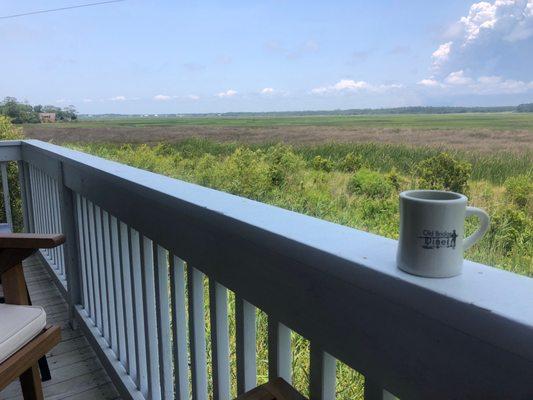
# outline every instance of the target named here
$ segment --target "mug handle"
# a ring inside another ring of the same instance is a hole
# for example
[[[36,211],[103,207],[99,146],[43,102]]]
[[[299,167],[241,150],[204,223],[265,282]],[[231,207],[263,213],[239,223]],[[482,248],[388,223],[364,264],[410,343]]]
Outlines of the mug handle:
[[[466,217],[474,215],[479,219],[480,223],[480,227],[473,234],[463,240],[463,250],[467,250],[481,238],[485,234],[489,227],[490,222],[490,218],[488,214],[484,210],[474,207],[466,206]]]

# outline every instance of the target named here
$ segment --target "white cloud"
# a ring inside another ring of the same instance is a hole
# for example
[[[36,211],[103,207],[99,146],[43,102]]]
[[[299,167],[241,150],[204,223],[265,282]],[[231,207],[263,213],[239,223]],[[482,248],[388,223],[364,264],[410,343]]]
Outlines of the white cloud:
[[[84,98],[82,101],[85,103],[90,103],[94,101],[90,98]]]
[[[463,69],[458,71],[452,72],[445,78],[445,82],[451,85],[466,85],[472,83],[472,78],[465,76]]]
[[[259,92],[262,94],[269,95],[267,94],[272,94],[276,91],[272,88],[270,87],[266,87],[264,88]]]
[[[311,93],[316,94],[334,93],[351,92],[363,91],[382,92],[392,89],[398,89],[404,86],[400,84],[387,84],[373,85],[365,81],[357,81],[349,79],[342,79],[335,84],[328,86],[318,87],[311,90]]]
[[[490,95],[518,94],[533,91],[533,81],[527,81],[510,79],[506,79],[500,76],[481,76],[476,79],[465,75],[464,71],[461,70],[450,73],[442,82],[432,78],[424,79],[418,82],[419,85],[452,95]]]
[[[112,101],[125,101],[127,97],[120,95],[118,96],[116,96],[109,99]]]
[[[186,96],[188,99],[196,101],[200,99],[200,96],[194,94],[190,94]]]
[[[172,99],[172,96],[160,94],[153,96],[153,98],[154,100],[159,101],[167,101]]]
[[[441,85],[441,83],[436,80],[432,78],[425,78],[427,79],[423,79],[416,83],[419,85],[427,87],[437,87]]]
[[[223,92],[219,92],[216,96],[220,97],[218,98],[223,98],[232,97],[236,95],[237,93],[238,92],[232,89],[229,89]]]
[[[56,103],[63,104],[61,103],[66,103],[67,101],[66,99],[62,98],[59,99],[58,100],[57,98]]]
[[[531,78],[531,70],[530,66],[533,61],[533,0],[496,0],[492,2],[483,1],[472,4],[467,15],[462,17],[452,25],[447,42],[441,44],[432,54],[433,66],[434,70],[444,75],[454,71],[470,69],[480,75],[502,75],[525,79]]]
[[[439,48],[432,53],[433,63],[434,67],[438,67],[448,60],[451,50],[453,42],[448,42],[440,45]]]

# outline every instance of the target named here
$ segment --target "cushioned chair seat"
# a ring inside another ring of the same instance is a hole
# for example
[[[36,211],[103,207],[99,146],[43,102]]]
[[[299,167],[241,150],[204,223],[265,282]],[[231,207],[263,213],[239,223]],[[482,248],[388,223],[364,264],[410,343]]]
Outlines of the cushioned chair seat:
[[[38,306],[26,306],[6,304],[0,304],[0,364],[12,355],[42,331],[46,325],[46,314],[43,308]]]

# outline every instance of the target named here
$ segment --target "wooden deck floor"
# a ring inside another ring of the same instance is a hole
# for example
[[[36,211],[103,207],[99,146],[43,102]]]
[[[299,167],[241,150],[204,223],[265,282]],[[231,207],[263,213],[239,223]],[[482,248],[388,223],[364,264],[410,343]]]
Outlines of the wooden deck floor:
[[[31,299],[33,304],[43,306],[47,315],[47,322],[51,324],[60,325],[62,329],[62,340],[47,356],[51,372],[52,380],[43,383],[45,399],[52,400],[67,399],[71,400],[106,399],[120,399],[116,390],[92,349],[80,330],[73,330],[69,327],[68,320],[67,305],[39,259],[35,256],[28,259],[24,266],[25,275]],[[22,399],[22,397],[18,380],[0,392],[0,400]]]

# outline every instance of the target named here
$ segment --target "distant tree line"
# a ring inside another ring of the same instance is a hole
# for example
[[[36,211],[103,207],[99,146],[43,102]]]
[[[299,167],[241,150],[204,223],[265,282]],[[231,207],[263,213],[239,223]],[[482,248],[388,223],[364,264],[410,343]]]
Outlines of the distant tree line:
[[[0,102],[0,115],[4,115],[10,118],[12,123],[18,124],[25,123],[40,123],[39,113],[56,113],[56,121],[72,121],[77,119],[77,112],[74,106],[72,105],[62,108],[50,105],[37,105],[33,106],[25,102],[21,102],[13,97],[5,97],[3,101]]]
[[[528,103],[524,104],[520,104],[516,109],[517,112],[533,112],[533,103]]]
[[[140,117],[176,118],[179,117],[260,117],[325,116],[377,115],[396,114],[440,114],[475,113],[514,112],[533,112],[533,103],[529,103],[516,106],[476,107],[444,107],[426,106],[371,109],[348,109],[305,111],[253,112],[202,113],[180,114],[100,114],[96,115],[82,114],[79,118],[88,119],[106,119]]]

